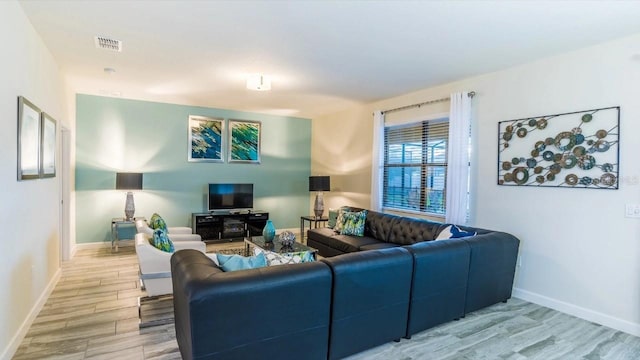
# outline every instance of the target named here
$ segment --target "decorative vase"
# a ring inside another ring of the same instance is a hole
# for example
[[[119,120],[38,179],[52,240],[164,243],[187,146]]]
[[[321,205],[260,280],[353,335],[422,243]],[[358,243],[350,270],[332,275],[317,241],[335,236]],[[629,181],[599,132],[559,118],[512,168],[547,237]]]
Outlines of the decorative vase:
[[[133,196],[133,192],[129,191],[130,192],[127,192],[125,208],[125,217],[126,221],[132,221],[134,217],[135,211],[135,206]]]
[[[267,220],[267,221],[262,233],[265,242],[271,242],[274,240],[276,231],[274,226],[271,220]]]
[[[318,192],[315,199],[314,206],[314,214],[317,219],[322,218],[322,217],[324,210],[323,194],[322,192]]]
[[[295,242],[295,234],[290,231],[283,231],[279,236],[279,240],[283,247],[292,247]]]

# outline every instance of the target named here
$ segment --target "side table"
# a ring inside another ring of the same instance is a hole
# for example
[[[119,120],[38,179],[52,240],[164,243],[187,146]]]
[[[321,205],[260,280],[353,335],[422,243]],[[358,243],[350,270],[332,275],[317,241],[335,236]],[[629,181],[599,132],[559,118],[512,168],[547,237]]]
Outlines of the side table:
[[[309,229],[311,229],[313,224],[314,228],[318,228],[320,224],[327,223],[329,219],[327,217],[305,216],[301,216],[300,225],[300,239],[301,243],[304,240],[305,236],[304,229],[305,231],[305,222],[309,222]]]
[[[136,232],[135,220],[147,220],[143,217],[137,217],[132,220],[128,221],[124,218],[112,218],[111,223],[111,250],[117,252],[118,252],[119,243],[120,239],[134,239]]]

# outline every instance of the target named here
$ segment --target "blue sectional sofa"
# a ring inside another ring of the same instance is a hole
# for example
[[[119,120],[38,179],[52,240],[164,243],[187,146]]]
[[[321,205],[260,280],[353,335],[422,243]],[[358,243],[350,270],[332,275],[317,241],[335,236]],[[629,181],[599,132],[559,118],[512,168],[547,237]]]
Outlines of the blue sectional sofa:
[[[341,235],[330,228],[318,228],[307,230],[307,245],[317,249],[322,257],[330,257],[358,251],[399,247],[406,247],[411,251],[417,251],[424,246],[424,253],[430,253],[431,261],[442,261],[446,259],[447,263],[442,262],[440,281],[448,282],[452,275],[447,266],[455,267],[460,276],[467,278],[464,313],[471,312],[510,298],[512,289],[519,244],[519,240],[511,234],[485,229],[462,226],[457,226],[464,231],[476,233],[476,236],[452,240],[457,244],[449,246],[458,249],[454,252],[439,248],[443,240],[434,241],[440,232],[450,225],[426,220],[368,211],[365,219],[364,236]],[[468,247],[468,254],[462,254],[464,247]],[[362,211],[358,208],[349,208],[354,211]],[[453,262],[457,265],[446,265]],[[468,262],[468,268],[463,267]]]
[[[479,234],[469,238],[432,241],[445,224],[369,212],[365,237],[373,238],[376,242],[360,237],[354,239],[317,229],[330,238],[324,243],[340,253],[312,263],[284,265],[225,273],[202,252],[187,250],[177,251],[171,258],[174,299],[176,336],[183,359],[339,359],[393,340],[399,340],[442,323],[463,317],[468,313],[510,298],[519,243],[518,239],[509,234],[487,230],[466,228]],[[377,240],[377,237],[394,240],[398,243]],[[315,229],[309,232],[309,240],[313,235]],[[344,244],[339,245],[336,236]]]

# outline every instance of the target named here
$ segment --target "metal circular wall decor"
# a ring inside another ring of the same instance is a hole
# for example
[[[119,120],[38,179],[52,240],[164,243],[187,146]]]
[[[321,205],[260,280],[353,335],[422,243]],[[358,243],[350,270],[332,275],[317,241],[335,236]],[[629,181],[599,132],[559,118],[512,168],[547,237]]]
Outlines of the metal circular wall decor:
[[[499,131],[498,184],[508,186],[527,186],[614,189],[619,188],[619,142],[620,106],[510,120],[499,122]]]

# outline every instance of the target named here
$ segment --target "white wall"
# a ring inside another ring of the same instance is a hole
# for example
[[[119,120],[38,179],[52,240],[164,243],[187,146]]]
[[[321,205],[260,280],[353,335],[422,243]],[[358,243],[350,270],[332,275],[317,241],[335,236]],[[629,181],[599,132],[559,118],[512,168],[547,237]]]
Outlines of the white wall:
[[[0,187],[2,195],[0,203],[0,227],[2,231],[0,272],[0,359],[8,359],[12,356],[34,317],[57,279],[60,271],[59,242],[59,177],[17,182],[17,98],[20,94],[54,117],[60,123],[65,123],[67,114],[63,95],[65,91],[58,67],[16,1],[0,1],[0,43],[3,49],[0,58],[0,118],[2,126],[0,133]]]
[[[346,203],[363,206],[369,206],[372,110],[391,108],[446,96],[454,91],[473,90],[478,94],[474,99],[473,160],[472,181],[473,185],[472,222],[476,226],[510,232],[521,239],[520,266],[517,270],[513,295],[640,336],[640,219],[624,218],[624,203],[640,203],[640,162],[638,158],[640,146],[640,93],[637,89],[640,79],[640,34],[634,36],[489,74],[346,110],[313,120],[312,172],[338,176],[336,189],[324,194],[326,207],[335,207]],[[620,166],[621,185],[619,190],[596,190],[497,186],[497,125],[499,121],[526,117],[592,109],[621,105]],[[435,108],[421,111],[437,113],[442,110]]]

